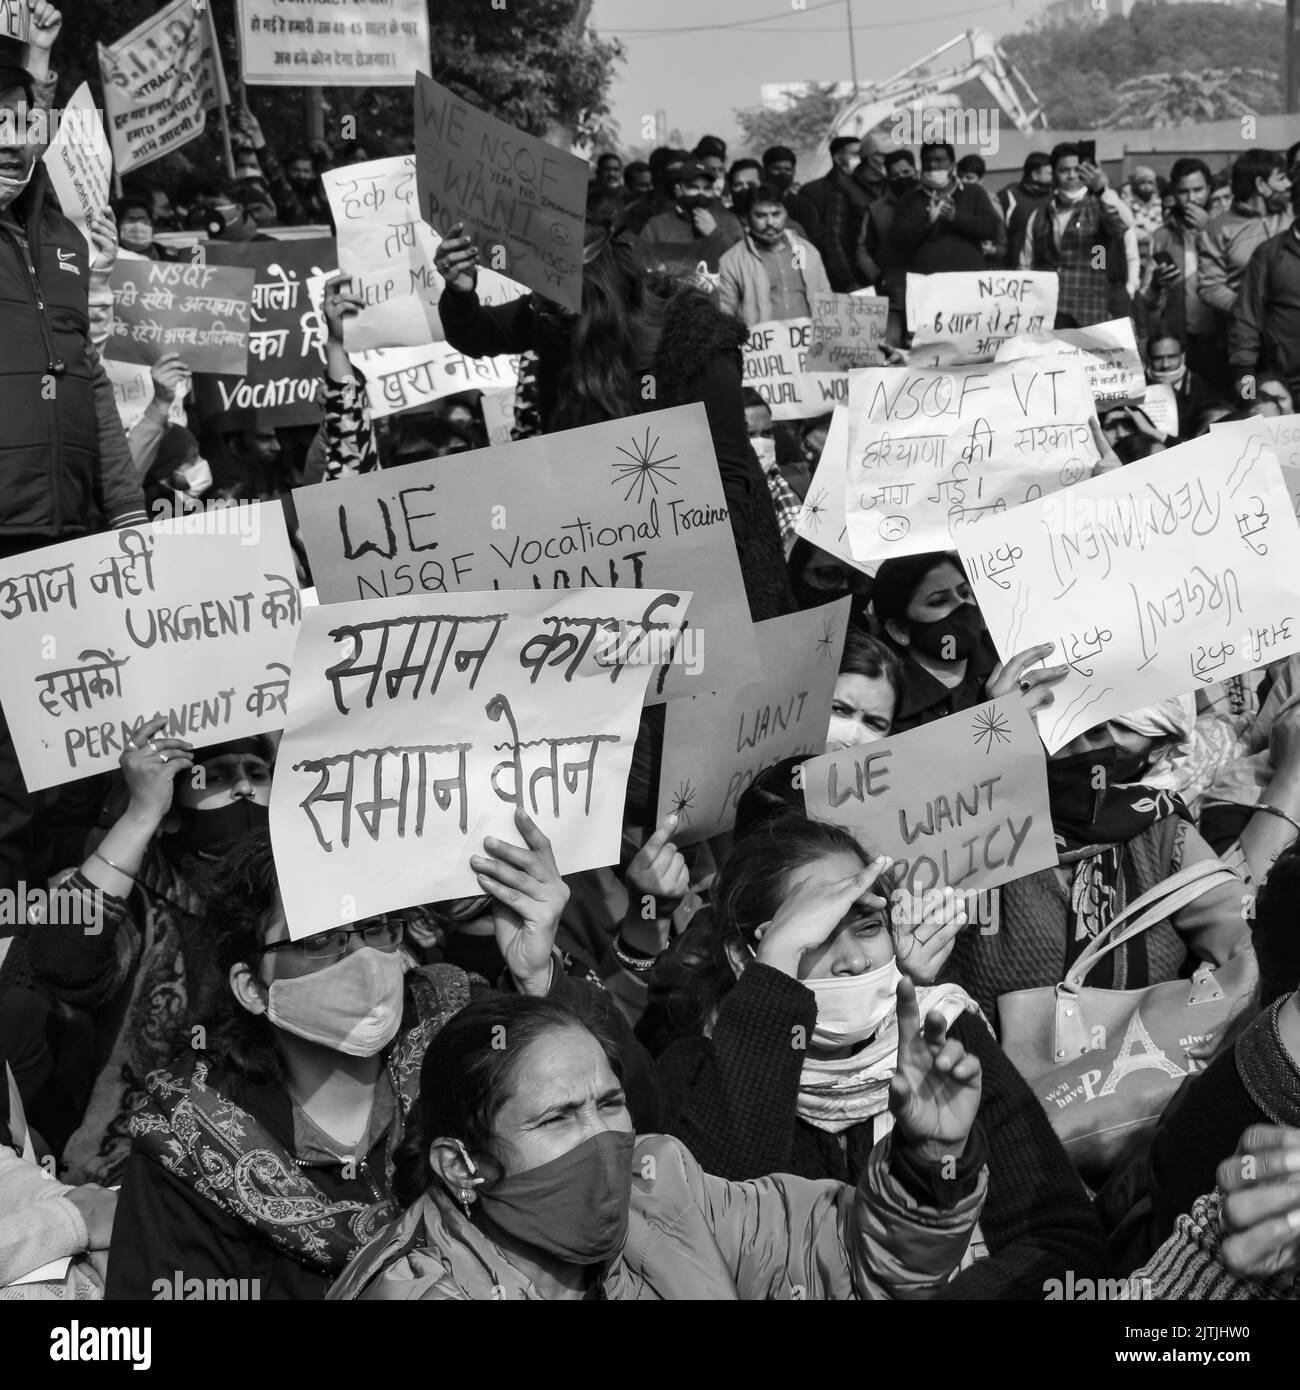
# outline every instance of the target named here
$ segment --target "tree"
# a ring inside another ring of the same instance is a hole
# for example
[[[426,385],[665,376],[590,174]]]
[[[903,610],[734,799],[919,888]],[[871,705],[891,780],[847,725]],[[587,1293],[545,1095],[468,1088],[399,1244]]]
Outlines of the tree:
[[[1209,122],[1258,113],[1275,93],[1276,73],[1257,69],[1208,70],[1197,72],[1160,73],[1128,79],[1114,89],[1116,104],[1105,123],[1112,128],[1160,128],[1200,122]]]
[[[802,160],[823,152],[833,121],[845,104],[844,98],[836,95],[836,84],[810,83],[804,93],[791,99],[785,107],[779,110],[763,106],[736,110],[734,114],[742,132],[745,147],[757,156],[770,145],[786,145]]]

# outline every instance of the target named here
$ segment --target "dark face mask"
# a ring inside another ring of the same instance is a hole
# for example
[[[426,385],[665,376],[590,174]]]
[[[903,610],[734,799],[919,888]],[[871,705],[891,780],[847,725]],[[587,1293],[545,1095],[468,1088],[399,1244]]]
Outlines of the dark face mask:
[[[944,618],[930,623],[911,622],[910,627],[911,645],[922,653],[939,660],[959,660],[968,658],[976,652],[985,629],[982,616],[977,606],[971,603],[963,603]]]
[[[709,194],[700,192],[683,193],[677,201],[682,210],[688,213],[696,209],[706,208],[713,202]]]
[[[269,808],[244,797],[239,797],[225,805],[215,808],[200,809],[178,806],[173,806],[173,812],[180,824],[180,839],[187,849],[201,853],[220,854],[250,831],[266,827],[269,823]]]
[[[1093,822],[1099,814],[1107,791],[1113,786],[1139,782],[1147,764],[1147,755],[1123,752],[1113,745],[1087,751],[1059,760],[1049,760],[1047,764],[1049,799],[1054,822],[1084,825]]]
[[[919,180],[916,174],[911,175],[891,176],[888,181],[891,191],[898,195],[918,186]]]

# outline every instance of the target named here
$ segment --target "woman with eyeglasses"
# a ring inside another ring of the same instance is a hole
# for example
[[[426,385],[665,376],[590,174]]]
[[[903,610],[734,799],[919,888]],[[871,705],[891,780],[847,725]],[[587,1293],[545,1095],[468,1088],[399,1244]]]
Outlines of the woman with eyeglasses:
[[[123,1181],[109,1263],[108,1298],[151,1298],[181,1270],[187,1279],[256,1281],[255,1298],[319,1299],[366,1239],[395,1214],[390,1198],[393,1158],[416,1095],[422,1058],[433,1034],[472,999],[472,980],[462,969],[444,964],[415,968],[403,949],[404,917],[386,915],[291,940],[281,903],[269,836],[262,832],[244,838],[213,871],[204,923],[214,966],[189,1052],[149,1078],[148,1094],[132,1117],[133,1152]],[[522,811],[515,820],[524,845],[489,838],[471,862],[481,885],[497,904],[496,937],[509,974],[498,985],[508,991],[578,1002],[590,996],[581,982],[560,977],[553,938],[566,895],[548,840]],[[641,1105],[639,1122],[654,1126],[654,1108]]]

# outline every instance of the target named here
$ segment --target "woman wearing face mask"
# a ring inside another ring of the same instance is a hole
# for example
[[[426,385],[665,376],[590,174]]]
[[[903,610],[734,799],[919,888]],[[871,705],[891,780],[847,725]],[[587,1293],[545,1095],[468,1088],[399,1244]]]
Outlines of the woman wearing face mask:
[[[194,508],[212,487],[213,475],[208,461],[202,456],[197,439],[184,426],[170,425],[160,440],[155,459],[146,472],[144,486],[146,505],[152,518],[174,517]]]
[[[902,662],[903,687],[894,716],[893,732],[898,733],[1011,693],[1019,688],[1030,711],[1052,704],[1052,688],[1068,674],[1068,667],[1036,666],[1050,656],[1054,644],[1044,644],[1014,655],[1001,665],[957,555],[934,552],[885,560],[876,573],[872,606],[883,636],[897,652]]]
[[[983,1198],[983,1136],[973,1124],[980,1088],[980,1065],[950,1038],[937,1014],[920,1023],[914,995],[900,990],[900,1042],[891,1093],[898,1124],[856,1188],[780,1175],[741,1185],[710,1176],[680,1143],[663,1135],[635,1133],[611,1049],[570,1012],[541,1000],[505,1000],[473,1005],[444,1028],[429,1046],[421,1079],[420,1132],[404,1145],[397,1189],[408,1210],[361,1254],[331,1293],[333,1299],[751,1300],[925,1298],[940,1288],[961,1257]]]
[[[112,209],[116,218],[119,244],[123,250],[158,261],[174,261],[179,259],[178,252],[156,242],[154,238],[155,229],[151,198],[129,196],[118,200]]]
[[[815,546],[803,537],[798,537],[792,547],[787,564],[792,589],[800,610],[818,607],[849,596],[852,600],[850,622],[856,627],[865,631],[868,624],[868,608],[873,590],[873,580],[844,560]]]
[[[877,877],[888,860],[874,861],[844,829],[809,821],[787,810],[744,831],[712,892],[713,916],[707,948],[695,947],[695,963],[681,971],[668,1011],[680,1034],[657,1058],[668,1115],[667,1130],[687,1146],[706,1170],[734,1180],[787,1171],[811,1179],[858,1182],[891,1126],[890,1084],[901,1019],[895,996],[899,978],[930,980],[965,919],[958,902],[944,894],[922,929],[911,925],[918,903],[895,893],[892,912]],[[1098,1272],[1101,1264],[1101,1232],[1075,1174],[1036,1099],[1005,1058],[969,997],[956,985],[917,988],[920,1011],[942,1016],[949,1036],[979,1059],[984,1080],[978,1117],[989,1142],[990,1187],[980,1229],[988,1252],[943,1289],[945,1298],[1042,1297],[1044,1281],[1070,1268]]]
[[[893,717],[902,691],[902,667],[896,655],[884,643],[851,627],[846,633],[843,655],[834,690],[825,751],[829,753],[887,737],[891,733]]]

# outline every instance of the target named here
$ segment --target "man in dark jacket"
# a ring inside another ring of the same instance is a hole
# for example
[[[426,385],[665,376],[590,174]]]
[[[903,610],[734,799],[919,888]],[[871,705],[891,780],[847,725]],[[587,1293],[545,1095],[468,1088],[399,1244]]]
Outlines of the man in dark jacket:
[[[1294,224],[1258,247],[1249,261],[1233,311],[1229,329],[1229,360],[1233,381],[1243,401],[1256,399],[1259,377],[1271,373],[1283,379],[1293,396],[1300,390],[1300,224]]]
[[[1005,223],[1008,241],[1006,264],[1010,269],[1019,266],[1028,223],[1033,214],[1051,198],[1055,186],[1050,155],[1042,151],[1033,151],[1026,158],[1020,180],[1001,189],[996,198]]]
[[[862,239],[865,219],[872,204],[888,194],[890,188],[885,163],[887,156],[881,137],[866,135],[859,143],[860,161],[851,172],[833,171],[827,178],[828,194],[823,223],[823,258],[831,285],[836,292],[849,293],[866,285],[857,262],[856,250]]]
[[[804,237],[820,249],[822,244],[822,224],[814,203],[799,191],[795,178],[797,160],[793,151],[784,146],[773,146],[765,151],[763,157],[763,181],[772,185],[781,191],[784,205],[790,218],[801,227]]]
[[[995,240],[1002,222],[987,193],[979,184],[965,184],[956,178],[954,151],[950,144],[938,143],[921,148],[921,186],[904,195],[896,208],[892,231],[894,249],[904,260],[906,272],[920,274],[943,272],[983,271],[986,267],[982,242]]]
[[[676,199],[673,207],[650,218],[641,233],[642,242],[650,262],[661,263],[674,270],[690,270],[703,261],[709,272],[716,274],[721,255],[743,238],[743,227],[735,214],[725,209],[713,194],[713,179],[707,168],[697,160],[689,159],[682,164],[676,178]]]

